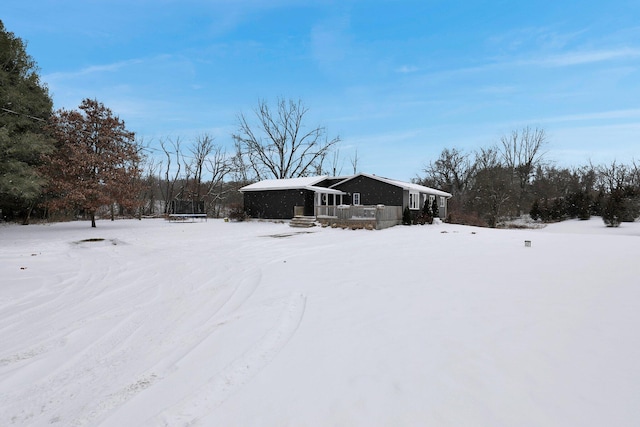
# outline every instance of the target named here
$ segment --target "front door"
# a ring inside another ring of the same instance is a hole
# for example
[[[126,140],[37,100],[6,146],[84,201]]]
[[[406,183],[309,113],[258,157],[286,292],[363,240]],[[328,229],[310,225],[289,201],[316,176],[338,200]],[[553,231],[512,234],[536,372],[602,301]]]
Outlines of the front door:
[[[313,191],[305,190],[304,205],[304,215],[307,216],[315,216],[315,194]]]

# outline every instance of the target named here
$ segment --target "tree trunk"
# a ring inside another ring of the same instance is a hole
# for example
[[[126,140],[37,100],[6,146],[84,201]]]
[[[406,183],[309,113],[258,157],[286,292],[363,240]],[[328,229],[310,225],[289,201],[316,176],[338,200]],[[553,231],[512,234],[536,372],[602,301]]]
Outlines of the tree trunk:
[[[22,224],[23,225],[29,225],[30,223],[30,217],[32,212],[33,206],[34,205],[30,203],[28,207],[27,208]]]
[[[91,226],[92,228],[96,228],[95,216],[95,212],[93,211],[90,212],[91,222]]]

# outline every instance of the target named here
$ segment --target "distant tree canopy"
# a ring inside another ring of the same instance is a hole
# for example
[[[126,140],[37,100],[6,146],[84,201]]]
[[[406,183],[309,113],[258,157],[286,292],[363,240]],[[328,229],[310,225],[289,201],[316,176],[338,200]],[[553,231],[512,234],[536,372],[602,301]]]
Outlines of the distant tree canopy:
[[[500,143],[470,153],[455,149],[444,148],[438,159],[428,164],[424,170],[425,176],[417,180],[422,184],[446,190],[454,195],[449,204],[449,221],[474,225],[497,226],[501,220],[529,213],[534,220],[557,221],[569,218],[587,219],[592,215],[601,215],[607,225],[616,226],[622,221],[632,221],[640,216],[640,166],[634,160],[630,166],[614,162],[608,166],[588,166],[561,168],[548,164],[545,158],[544,148],[547,142],[544,130],[527,127],[500,138]]]
[[[45,136],[44,127],[52,111],[52,101],[45,85],[40,82],[37,65],[31,56],[26,53],[26,43],[4,28],[4,24],[0,20],[0,206],[3,216],[13,217],[21,214],[27,223],[32,209],[38,201],[45,181],[38,172],[38,167],[41,163],[41,155],[52,150],[52,143]]]
[[[55,143],[56,150],[45,156],[45,164],[42,169],[48,180],[46,205],[50,210],[81,209],[89,213],[94,227],[96,210],[102,206],[116,203],[127,206],[134,205],[140,193],[139,185],[141,172],[139,168],[141,159],[139,147],[135,144],[134,133],[127,130],[124,123],[102,104],[95,100],[85,99],[79,107],[80,111],[58,110],[51,118],[48,130]]]
[[[317,173],[322,170],[323,162],[330,150],[340,141],[339,137],[328,139],[326,129],[322,127],[305,128],[304,120],[308,110],[301,101],[279,99],[274,110],[264,101],[259,101],[258,108],[254,111],[257,121],[254,125],[241,112],[238,117],[238,132],[232,135],[236,145],[236,164],[253,174],[253,178],[258,180],[272,178],[276,179],[301,177]]]

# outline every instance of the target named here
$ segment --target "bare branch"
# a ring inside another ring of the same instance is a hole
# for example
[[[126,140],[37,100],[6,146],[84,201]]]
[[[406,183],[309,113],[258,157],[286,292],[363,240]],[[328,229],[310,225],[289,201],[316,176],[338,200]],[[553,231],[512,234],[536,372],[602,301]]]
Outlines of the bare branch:
[[[336,137],[330,140],[326,138],[326,129],[322,127],[315,127],[305,132],[303,122],[308,109],[299,101],[279,99],[274,112],[265,101],[260,101],[254,111],[257,121],[257,125],[251,125],[243,113],[238,115],[238,133],[231,135],[236,143],[237,160],[235,164],[249,167],[257,179],[276,178],[288,178],[305,176],[318,170],[327,154],[340,139]]]

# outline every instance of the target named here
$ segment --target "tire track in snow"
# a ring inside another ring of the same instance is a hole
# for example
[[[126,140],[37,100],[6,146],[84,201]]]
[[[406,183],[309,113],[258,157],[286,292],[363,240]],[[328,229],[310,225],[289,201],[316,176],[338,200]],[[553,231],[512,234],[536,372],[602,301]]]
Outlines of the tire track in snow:
[[[19,352],[0,358],[0,368],[14,363],[25,361],[58,348],[64,347],[68,341],[67,337],[57,337],[47,340],[27,349],[19,351]]]
[[[35,291],[13,303],[11,307],[14,313],[5,313],[1,319],[0,331],[6,340],[13,333],[20,334],[20,325],[27,324],[36,329],[50,329],[60,318],[64,319],[69,311],[69,303],[73,300],[73,306],[83,306],[108,289],[108,279],[113,273],[112,262],[100,262],[93,258],[87,258],[85,254],[80,255],[73,252],[65,257],[65,271],[45,278],[45,284]],[[101,256],[114,259],[114,254],[108,254],[100,253]],[[51,313],[57,314],[52,318]]]
[[[217,292],[224,289],[229,294],[223,298],[206,299],[202,296],[197,296],[198,302],[189,300],[183,304],[190,309],[176,307],[177,297],[162,297],[166,302],[171,304],[174,310],[180,312],[175,316],[169,317],[170,321],[163,321],[164,326],[159,335],[163,338],[153,346],[158,352],[168,349],[180,349],[168,360],[169,365],[163,362],[154,369],[169,372],[175,370],[178,363],[195,348],[211,335],[217,328],[225,324],[229,319],[253,294],[259,285],[262,274],[259,269],[251,269],[238,284],[216,287]]]
[[[165,319],[154,319],[153,323],[162,325],[159,335],[167,338],[156,341],[150,341],[147,345],[147,352],[151,354],[160,354],[168,348],[179,349],[178,353],[171,357],[168,365],[165,359],[145,373],[140,375],[138,379],[123,385],[116,391],[91,404],[91,408],[81,417],[74,420],[71,424],[75,426],[92,425],[106,413],[125,403],[136,395],[160,382],[177,369],[176,365],[187,355],[220,326],[226,323],[229,317],[246,302],[258,287],[261,279],[261,271],[257,269],[251,269],[238,284],[234,284],[227,297],[221,299],[209,300],[200,296],[200,292],[190,295],[185,305],[191,308],[198,307],[194,313],[183,311],[177,308],[180,317],[171,317],[170,322]],[[186,296],[171,291],[161,299],[174,305],[176,301]],[[183,330],[175,326],[187,323],[191,325],[188,331]],[[214,305],[211,313],[204,309],[210,307],[213,301]],[[194,305],[193,298],[198,298],[200,305]],[[206,311],[206,316],[200,318],[199,314]]]
[[[232,294],[224,303],[211,317],[222,317],[231,314],[241,307],[253,294],[261,282],[262,276],[261,270],[256,269],[252,269],[249,273],[245,273],[243,278],[234,290]]]
[[[299,294],[292,294],[288,300],[277,324],[247,351],[243,355],[226,366],[220,373],[209,379],[206,383],[177,404],[158,415],[156,421],[164,426],[191,426],[197,424],[201,417],[213,411],[227,400],[234,393],[241,388],[263,369],[268,366],[293,336],[301,323],[304,314],[306,302],[306,296]]]
[[[76,399],[88,385],[100,382],[107,378],[110,370],[121,362],[123,349],[121,345],[141,327],[145,319],[144,313],[137,312],[124,318],[118,324],[99,339],[88,346],[80,353],[58,370],[39,383],[11,395],[5,395],[0,398],[0,406],[5,408],[9,420],[16,421],[33,422],[37,420],[43,422],[60,418],[54,414],[62,401]],[[20,409],[15,408],[9,409],[9,403],[19,405]],[[27,408],[20,402],[29,402]],[[31,400],[32,396],[38,396],[40,399]],[[65,387],[59,388],[62,383]]]
[[[136,380],[117,391],[109,395],[105,398],[94,404],[92,408],[80,417],[75,419],[71,424],[72,426],[96,425],[96,420],[104,414],[116,407],[121,405],[139,393],[150,387],[159,380],[163,379],[152,373],[141,376]]]
[[[68,336],[81,329],[89,327],[92,323],[107,320],[116,321],[137,311],[141,307],[119,306],[106,310],[97,300],[110,292],[107,278],[113,274],[112,267],[104,268],[93,265],[94,261],[88,263],[83,258],[78,261],[79,266],[72,276],[65,278],[50,286],[42,286],[38,293],[31,294],[28,298],[44,301],[28,305],[13,315],[0,317],[1,324],[9,325],[0,330],[0,335],[5,342],[7,353],[0,355],[0,367],[30,359],[60,348],[67,344]],[[31,337],[35,343],[25,343],[21,329],[26,325],[33,330],[46,331],[39,335]],[[141,289],[138,294],[132,293],[130,300],[154,299],[146,289]],[[9,331],[11,327],[16,331]]]
[[[155,285],[139,287],[138,275],[146,271],[144,266],[129,263],[118,254],[105,254],[111,261],[80,256],[74,251],[69,258],[75,264],[74,268],[24,300],[28,305],[4,317],[13,320],[10,324],[29,324],[32,329],[43,329],[27,343],[15,341],[0,358],[0,367],[21,369],[32,361],[35,366],[51,354],[77,342],[75,334],[92,329],[95,322],[111,326],[92,341],[75,350],[75,354],[31,384],[24,384],[0,396],[0,424],[28,424],[93,425],[107,413],[171,375],[180,361],[221,326],[239,316],[239,311],[260,285],[262,270],[233,264],[216,268],[213,277],[203,274],[203,270],[209,272],[212,267],[187,259],[176,274],[177,282],[166,278]],[[140,347],[145,347],[144,357],[146,362],[140,363]],[[124,301],[120,294],[126,294],[128,298]]]

